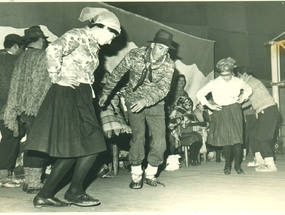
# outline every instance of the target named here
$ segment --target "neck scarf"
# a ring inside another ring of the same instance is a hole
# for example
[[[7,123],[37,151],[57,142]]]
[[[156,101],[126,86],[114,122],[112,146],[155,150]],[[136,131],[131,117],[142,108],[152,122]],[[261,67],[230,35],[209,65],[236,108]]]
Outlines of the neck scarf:
[[[148,77],[149,81],[152,82],[152,70],[157,69],[162,66],[162,65],[165,61],[168,56],[168,54],[167,54],[161,59],[157,61],[153,62],[151,60],[151,50],[153,50],[149,47],[146,51],[145,55],[144,56],[144,62],[145,66],[142,72],[141,76],[136,85],[133,89],[133,92],[135,92],[139,86],[141,86],[145,80],[148,75]]]

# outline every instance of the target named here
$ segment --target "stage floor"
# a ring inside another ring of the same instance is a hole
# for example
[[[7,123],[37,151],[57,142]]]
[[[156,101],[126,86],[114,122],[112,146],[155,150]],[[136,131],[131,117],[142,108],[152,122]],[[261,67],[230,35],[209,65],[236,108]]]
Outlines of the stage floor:
[[[32,201],[35,195],[23,193],[22,188],[0,188],[0,213],[7,212],[14,214],[23,212],[28,214],[45,212],[49,214],[56,212],[60,213],[65,212],[69,214],[80,212],[90,213],[99,212],[106,215],[110,212],[117,214],[134,214],[138,213],[155,214],[177,214],[177,212],[188,214],[239,214],[243,213],[254,214],[285,214],[285,154],[279,154],[276,161],[279,171],[274,173],[258,173],[254,169],[246,166],[247,162],[253,160],[252,156],[248,156],[242,165],[245,175],[239,175],[234,171],[229,175],[224,175],[223,170],[224,162],[202,162],[200,166],[193,167],[193,166],[186,167],[183,161],[181,169],[174,171],[162,171],[160,175],[159,180],[165,183],[166,187],[151,187],[145,184],[141,190],[133,190],[129,188],[130,176],[130,172],[125,169],[120,169],[118,176],[107,178],[98,178],[91,183],[87,190],[90,195],[101,200],[101,205],[94,207],[80,207],[74,206],[63,208],[34,208]],[[67,187],[66,186],[55,196],[62,200]]]

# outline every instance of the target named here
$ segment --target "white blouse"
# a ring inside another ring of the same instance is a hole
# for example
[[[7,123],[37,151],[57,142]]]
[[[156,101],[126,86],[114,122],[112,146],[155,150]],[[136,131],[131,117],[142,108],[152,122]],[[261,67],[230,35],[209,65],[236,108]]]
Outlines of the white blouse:
[[[212,80],[199,90],[197,94],[197,99],[202,103],[200,104],[205,105],[209,102],[206,98],[206,97],[211,91],[213,100],[216,104],[223,106],[233,104],[238,102],[240,94],[243,100],[244,99],[248,99],[251,94],[252,94],[252,90],[251,87],[242,80],[236,77],[232,77],[232,79],[228,81],[226,81],[221,77],[217,77],[216,79]]]

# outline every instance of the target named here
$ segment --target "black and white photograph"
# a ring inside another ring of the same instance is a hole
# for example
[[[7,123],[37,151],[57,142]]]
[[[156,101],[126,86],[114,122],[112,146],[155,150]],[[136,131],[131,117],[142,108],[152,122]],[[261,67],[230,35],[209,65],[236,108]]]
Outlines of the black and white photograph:
[[[0,0],[0,214],[145,214],[149,215],[164,214],[222,215],[235,214],[281,215],[285,213],[285,7],[285,1],[161,1],[147,1],[37,0]]]

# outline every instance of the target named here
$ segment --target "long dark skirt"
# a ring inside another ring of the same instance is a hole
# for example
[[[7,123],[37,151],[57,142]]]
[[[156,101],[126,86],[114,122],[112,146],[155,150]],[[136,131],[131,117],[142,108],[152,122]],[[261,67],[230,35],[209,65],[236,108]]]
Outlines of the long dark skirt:
[[[93,154],[107,150],[103,132],[97,120],[92,100],[92,92],[90,86],[86,84],[81,84],[75,89],[54,84],[51,87],[44,100],[36,117],[27,139],[25,150],[32,150],[44,152],[54,157],[78,157]]]
[[[232,105],[224,106],[223,105],[222,110],[218,111],[214,111],[211,117],[209,129],[208,142],[208,144],[215,146],[219,146],[232,145],[238,143],[243,143],[243,118],[241,106],[241,105],[237,103]]]

